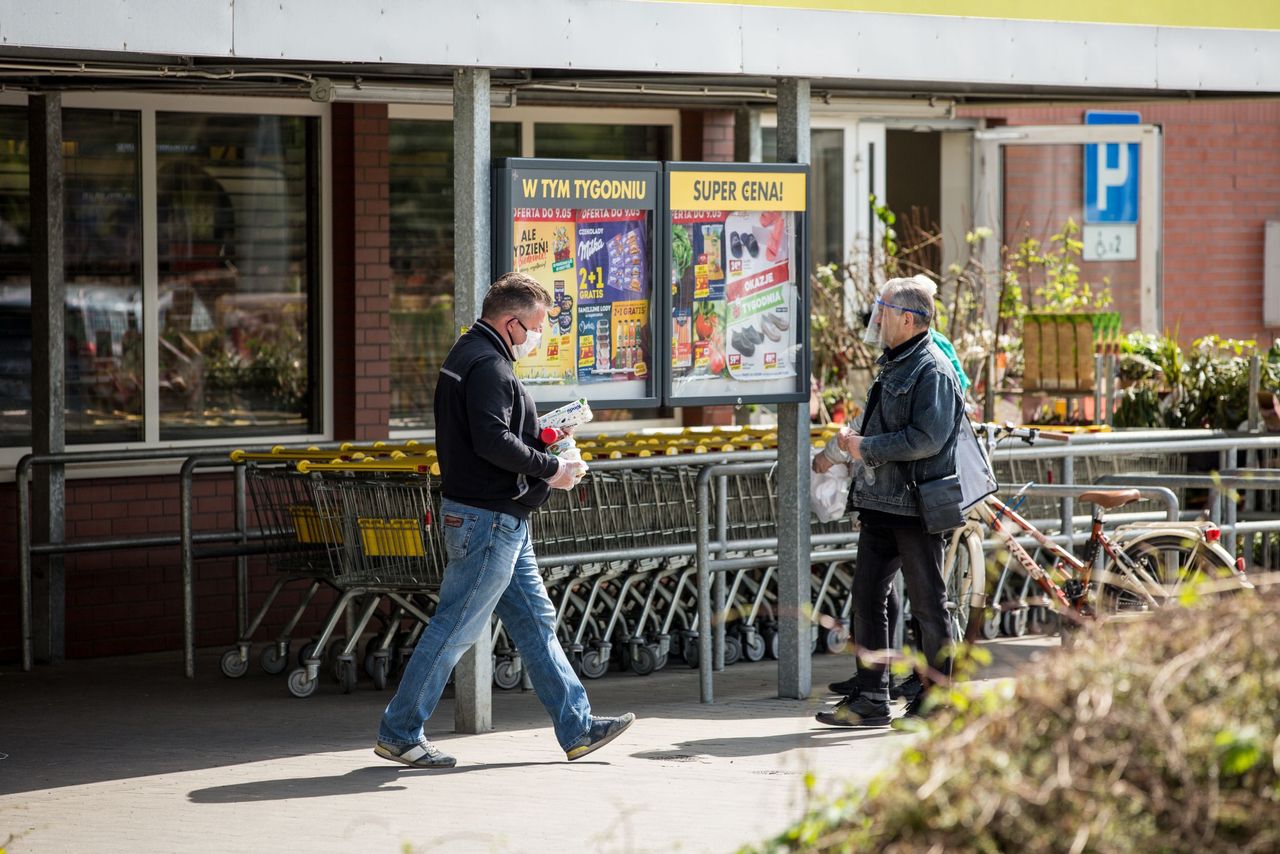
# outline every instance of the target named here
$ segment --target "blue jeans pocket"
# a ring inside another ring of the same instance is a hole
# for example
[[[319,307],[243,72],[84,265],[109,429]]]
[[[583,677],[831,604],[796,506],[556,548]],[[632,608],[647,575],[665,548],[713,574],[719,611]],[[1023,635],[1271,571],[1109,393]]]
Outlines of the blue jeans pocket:
[[[518,532],[523,521],[519,518],[505,513],[496,512],[494,515],[494,527],[504,533],[511,534]]]
[[[442,521],[444,532],[444,542],[446,555],[449,560],[458,560],[465,556],[473,533],[478,523],[478,516],[472,513],[460,512],[449,510],[442,513]]]

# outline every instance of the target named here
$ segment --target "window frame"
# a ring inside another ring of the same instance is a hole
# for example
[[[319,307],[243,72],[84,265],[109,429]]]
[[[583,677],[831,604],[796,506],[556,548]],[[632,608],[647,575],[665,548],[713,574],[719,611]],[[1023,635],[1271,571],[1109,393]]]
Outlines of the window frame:
[[[317,119],[318,186],[312,200],[320,221],[310,224],[309,231],[320,243],[308,248],[319,263],[318,292],[313,295],[321,304],[311,309],[311,317],[318,317],[320,334],[313,336],[320,376],[314,383],[319,396],[310,415],[321,426],[318,432],[280,435],[271,433],[219,438],[215,443],[253,445],[333,441],[333,360],[332,327],[333,280],[332,269],[332,188],[331,113],[329,105],[293,98],[176,95],[121,92],[102,93],[70,92],[62,94],[62,108],[137,111],[140,119],[139,165],[142,218],[142,276],[144,355],[144,391],[143,412],[144,438],[140,441],[68,445],[68,451],[105,451],[137,448],[172,449],[208,447],[210,439],[160,440],[159,337],[158,307],[159,287],[156,113],[179,113],[298,116]],[[0,447],[0,479],[8,481],[19,459],[32,451],[29,446]],[[0,93],[0,106],[26,108],[27,96],[21,93]],[[107,466],[105,470],[94,467],[96,476],[140,473],[137,466]]]

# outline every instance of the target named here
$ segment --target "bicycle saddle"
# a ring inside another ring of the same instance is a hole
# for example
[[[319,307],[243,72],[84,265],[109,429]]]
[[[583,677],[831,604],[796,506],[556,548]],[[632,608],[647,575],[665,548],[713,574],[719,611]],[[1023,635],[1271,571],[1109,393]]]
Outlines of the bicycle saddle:
[[[1082,502],[1093,503],[1108,509],[1113,509],[1140,500],[1140,492],[1136,489],[1120,489],[1116,490],[1101,490],[1085,492],[1078,496],[1078,500]]]

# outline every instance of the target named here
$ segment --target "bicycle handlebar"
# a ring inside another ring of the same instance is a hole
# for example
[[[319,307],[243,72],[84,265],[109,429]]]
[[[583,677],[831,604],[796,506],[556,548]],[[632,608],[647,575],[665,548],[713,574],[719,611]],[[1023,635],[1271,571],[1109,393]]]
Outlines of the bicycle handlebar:
[[[1042,430],[1034,427],[1016,427],[1012,423],[998,424],[987,422],[980,422],[974,425],[975,432],[983,436],[990,436],[995,439],[1006,438],[1018,438],[1029,444],[1033,444],[1038,440],[1042,439],[1051,441],[1066,442],[1070,440],[1070,434],[1053,431]]]

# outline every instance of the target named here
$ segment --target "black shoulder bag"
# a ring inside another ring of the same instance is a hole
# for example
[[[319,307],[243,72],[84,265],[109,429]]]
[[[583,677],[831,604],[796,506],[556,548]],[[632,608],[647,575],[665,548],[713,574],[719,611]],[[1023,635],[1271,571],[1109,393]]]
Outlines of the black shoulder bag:
[[[924,482],[918,482],[915,477],[916,461],[912,460],[910,468],[909,489],[915,494],[924,529],[931,534],[942,534],[964,525],[964,516],[961,507],[964,498],[960,478],[955,473]],[[957,433],[964,416],[964,407],[962,401],[956,427]]]

